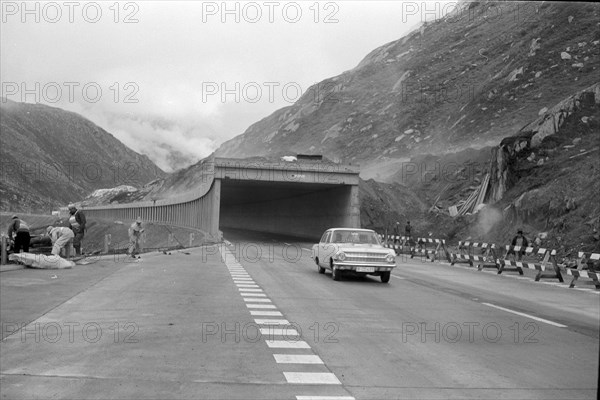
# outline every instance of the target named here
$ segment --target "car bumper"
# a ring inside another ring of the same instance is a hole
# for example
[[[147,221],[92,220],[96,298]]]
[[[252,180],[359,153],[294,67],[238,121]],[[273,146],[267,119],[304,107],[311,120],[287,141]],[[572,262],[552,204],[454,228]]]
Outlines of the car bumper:
[[[364,272],[369,273],[390,271],[397,266],[394,264],[372,264],[364,263],[348,262],[344,262],[334,261],[333,266],[340,270],[349,270],[357,272]],[[362,270],[366,268],[370,268],[367,270]]]

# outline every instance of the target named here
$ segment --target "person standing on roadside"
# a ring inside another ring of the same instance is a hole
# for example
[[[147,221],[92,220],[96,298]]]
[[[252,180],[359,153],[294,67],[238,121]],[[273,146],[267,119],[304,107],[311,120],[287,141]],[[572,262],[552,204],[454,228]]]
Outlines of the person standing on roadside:
[[[74,232],[73,246],[77,255],[81,255],[81,246],[85,231],[86,221],[85,215],[82,211],[77,209],[75,205],[71,203],[68,207],[70,215],[69,220],[69,228]]]
[[[144,231],[144,228],[142,226],[142,220],[139,216],[136,221],[132,223],[128,230],[129,238],[129,244],[128,253],[132,258],[136,258],[136,254],[140,254],[140,243],[141,235]]]
[[[405,227],[405,232],[406,242],[410,245],[412,242],[412,227],[409,220],[407,223]]]
[[[13,249],[15,253],[19,253],[22,248],[23,252],[29,252],[30,236],[30,230],[28,224],[24,221],[20,219],[17,215],[13,215],[10,224],[8,228],[8,236],[9,240],[13,240],[13,233],[15,233]]]
[[[400,222],[397,221],[393,229],[394,240],[393,242],[395,246],[400,240]]]

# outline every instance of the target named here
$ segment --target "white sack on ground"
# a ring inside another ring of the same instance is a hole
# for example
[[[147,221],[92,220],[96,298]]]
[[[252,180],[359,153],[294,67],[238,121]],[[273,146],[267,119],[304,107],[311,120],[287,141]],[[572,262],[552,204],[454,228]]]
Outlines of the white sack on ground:
[[[20,253],[18,254],[13,254],[9,255],[9,260],[14,261],[18,261],[24,264],[29,267],[33,268],[48,269],[60,269],[71,268],[76,265],[74,262],[64,259],[59,256],[55,255],[49,255],[26,253]]]

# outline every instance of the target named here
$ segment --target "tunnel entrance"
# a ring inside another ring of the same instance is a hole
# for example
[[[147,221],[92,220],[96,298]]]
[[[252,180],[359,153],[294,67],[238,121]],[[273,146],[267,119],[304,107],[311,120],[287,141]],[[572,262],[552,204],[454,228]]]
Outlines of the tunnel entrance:
[[[237,165],[222,166],[220,162],[216,162],[215,180],[219,180],[217,185],[219,189],[219,230],[228,229],[239,229],[289,235],[317,241],[326,229],[333,227],[359,227],[360,220],[358,198],[358,170],[339,166],[333,169],[330,164],[325,174],[322,166],[313,163],[275,164],[254,163],[246,165],[239,159]],[[262,167],[266,172],[256,171]],[[249,173],[245,168],[253,169]]]
[[[331,227],[346,226],[353,225],[349,213],[351,206],[351,186],[320,185],[295,183],[256,182],[229,180],[223,180],[221,184],[220,219],[219,229],[228,228],[242,229],[281,234],[288,234],[309,239],[318,239],[325,230]]]

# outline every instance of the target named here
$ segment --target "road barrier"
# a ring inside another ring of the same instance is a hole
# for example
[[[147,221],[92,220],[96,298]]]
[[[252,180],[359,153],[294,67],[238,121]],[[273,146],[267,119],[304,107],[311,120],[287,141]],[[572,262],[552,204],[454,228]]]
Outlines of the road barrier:
[[[573,288],[580,277],[591,279],[591,281],[584,281],[580,283],[582,283],[595,285],[596,289],[600,289],[599,272],[595,271],[591,271],[590,269],[585,270],[585,268],[589,268],[587,263],[600,260],[600,253],[594,253],[578,252],[577,268],[576,269],[565,267],[565,270],[567,274],[573,277],[570,283],[569,287]]]
[[[406,236],[398,236],[390,235],[386,243],[387,245],[386,247],[394,249],[396,252],[396,254],[412,254],[413,247],[411,247],[410,242],[411,238]]]
[[[536,249],[532,247],[528,247],[507,245],[505,247],[507,251],[505,257],[496,260],[499,266],[498,275],[505,271],[515,271],[522,275],[524,274],[522,268],[526,268],[538,271],[534,281],[538,281],[543,278],[546,279],[557,279],[561,282],[564,282],[560,268],[557,263],[556,258],[556,250],[543,248]],[[521,258],[518,256],[537,257],[542,258],[541,262],[532,262],[528,261],[512,260],[506,258],[512,254],[514,257]],[[554,273],[545,273],[548,265],[552,266]]]
[[[440,257],[439,256],[438,252],[443,251],[447,260],[451,262],[450,256],[445,246],[445,239],[422,238],[418,238],[416,247],[411,249],[411,258],[414,258],[415,255],[424,256],[429,259],[431,255],[431,262],[435,261],[436,257]]]
[[[459,241],[458,253],[451,253],[451,266],[458,262],[467,263],[473,267],[476,262],[479,272],[485,268],[491,268],[500,269],[497,260],[498,256],[496,250],[497,248],[495,244],[485,243],[481,242]]]
[[[502,248],[492,243],[463,241],[458,241],[458,250],[451,252],[447,251],[445,239],[418,238],[416,246],[410,248],[411,259],[415,256],[424,256],[433,262],[437,258],[441,258],[439,252],[444,251],[451,265],[458,263],[467,263],[471,266],[477,265],[479,272],[485,268],[494,268],[498,270],[497,274],[512,271],[524,275],[523,268],[537,271],[535,278],[536,283],[542,279],[555,279],[562,283],[565,274],[572,277],[569,287],[573,288],[578,283],[594,285],[596,289],[600,289],[600,269],[587,266],[591,263],[600,261],[600,253],[578,252],[577,268],[569,268],[557,262],[557,251],[553,249],[507,245],[503,247],[507,252],[501,256]],[[385,247],[392,248],[397,250],[406,247],[407,237],[388,236],[378,235]],[[582,281],[578,278],[586,278],[590,281]],[[394,242],[397,237],[400,244]],[[521,260],[522,256],[527,260]]]

